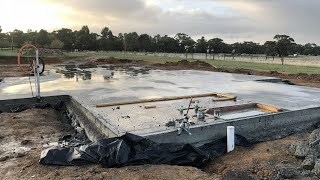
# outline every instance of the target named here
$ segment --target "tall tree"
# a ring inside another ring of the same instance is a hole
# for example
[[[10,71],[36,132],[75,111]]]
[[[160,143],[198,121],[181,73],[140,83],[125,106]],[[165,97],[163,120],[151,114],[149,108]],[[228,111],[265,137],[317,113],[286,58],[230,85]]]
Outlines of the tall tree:
[[[208,43],[204,36],[201,37],[201,38],[197,40],[196,47],[196,51],[200,53],[205,53],[207,52],[208,44]]]
[[[99,40],[99,49],[104,50],[115,50],[115,37],[112,32],[108,27],[104,27],[101,31],[101,38]]]
[[[171,53],[179,51],[179,44],[177,40],[173,38],[168,36],[169,35],[166,35],[162,37],[159,34],[158,39],[158,51],[161,52],[166,52]]]
[[[127,46],[127,50],[130,51],[138,51],[139,49],[139,41],[138,43],[139,35],[135,32],[131,32],[129,33],[124,35],[125,37],[126,44]]]
[[[63,48],[63,42],[57,39],[55,39],[51,42],[50,46],[51,48],[55,48],[59,49]]]
[[[317,55],[317,45],[313,43],[308,43],[304,45],[304,47],[303,54],[308,55]]]
[[[218,38],[212,38],[214,39],[210,39],[208,42],[209,47],[211,50],[212,51],[215,53],[221,53],[225,52],[225,48],[226,44],[224,43],[222,39]]]
[[[9,39],[10,39],[7,33],[2,33],[2,29],[0,25],[0,48],[6,48],[10,47],[10,43]]]
[[[76,37],[75,46],[77,49],[84,50],[88,50],[90,46],[91,40],[90,34],[90,30],[89,30],[88,26],[84,26],[77,32],[76,33]]]
[[[180,52],[185,52],[187,50],[189,52],[193,51],[193,48],[195,44],[195,42],[191,37],[184,33],[178,33],[177,35],[176,33],[175,39],[178,41]]]
[[[41,29],[38,34],[36,39],[37,45],[41,46],[39,47],[44,47],[44,46],[49,44],[50,42],[49,36],[47,31],[42,29]]]
[[[294,39],[287,35],[275,35],[274,38],[275,39],[277,40],[276,45],[276,50],[278,54],[281,58],[282,66],[284,63],[284,57],[288,56],[289,52],[289,48],[290,49],[292,44],[294,43]]]
[[[275,56],[277,54],[276,49],[276,42],[274,41],[266,41],[264,44],[265,50],[265,54],[268,56]]]
[[[24,43],[26,41],[25,38],[23,31],[15,29],[13,32],[10,32],[11,40],[9,40],[13,42],[12,46],[13,45],[15,47],[21,47]]]
[[[76,39],[75,34],[71,29],[66,28],[62,28],[62,29],[55,31],[54,32],[55,37],[63,43],[63,49],[66,50],[70,50],[74,49]]]
[[[139,50],[144,52],[147,51],[147,52],[153,50],[151,49],[152,47],[152,40],[151,36],[150,36],[147,34],[141,34],[138,38],[139,46]]]

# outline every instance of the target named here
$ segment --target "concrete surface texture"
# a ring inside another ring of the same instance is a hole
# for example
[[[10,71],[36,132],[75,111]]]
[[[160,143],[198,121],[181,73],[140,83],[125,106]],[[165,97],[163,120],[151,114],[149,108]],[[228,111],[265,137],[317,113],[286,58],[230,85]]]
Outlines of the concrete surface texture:
[[[121,134],[125,132],[133,132],[137,134],[145,134],[157,131],[165,131],[171,129],[164,125],[170,120],[181,118],[178,109],[181,105],[187,108],[189,100],[184,100],[128,105],[123,105],[118,109],[115,107],[95,108],[95,104],[139,99],[183,95],[188,95],[214,92],[229,93],[238,96],[239,102],[228,101],[226,102],[212,102],[210,98],[199,98],[201,107],[213,107],[247,103],[253,102],[266,104],[289,110],[297,110],[315,107],[318,107],[320,103],[320,89],[289,85],[281,83],[275,83],[260,81],[256,80],[262,80],[275,79],[269,77],[242,75],[236,74],[212,72],[188,70],[172,71],[122,67],[116,66],[103,66],[96,68],[91,68],[81,69],[68,66],[56,66],[54,70],[48,71],[41,78],[41,92],[42,96],[71,94],[71,96],[112,128],[117,130],[117,134]],[[17,77],[15,78],[5,78],[0,85],[0,100],[31,97],[30,83],[28,77]],[[225,114],[224,119],[240,118],[246,116],[263,114],[266,112],[256,111],[240,112],[236,114]],[[144,109],[143,105],[156,105],[156,108],[150,109]],[[198,122],[203,125],[213,123],[209,119],[207,122]],[[34,78],[31,76],[31,83],[34,84]],[[194,114],[194,110],[191,110],[190,116]]]

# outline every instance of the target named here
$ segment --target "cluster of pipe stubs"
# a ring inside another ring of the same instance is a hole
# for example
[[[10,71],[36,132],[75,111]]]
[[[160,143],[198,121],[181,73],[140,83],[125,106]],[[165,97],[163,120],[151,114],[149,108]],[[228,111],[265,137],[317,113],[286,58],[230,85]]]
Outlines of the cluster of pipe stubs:
[[[188,114],[190,109],[194,109],[195,113],[196,114],[191,117],[196,117],[198,121],[205,121],[205,112],[204,112],[201,110],[200,109],[199,100],[193,101],[191,98],[188,108],[184,108],[182,104],[179,108],[180,115],[182,118],[170,121],[168,121],[165,125],[168,127],[172,127],[170,126],[176,127],[176,122],[178,122],[179,123],[178,128],[178,136],[182,134],[183,131],[187,132],[189,135],[193,135],[192,134],[190,131],[190,126],[195,124],[194,123],[190,121],[190,117]],[[194,107],[192,108],[190,108],[191,103],[194,103]],[[186,113],[184,112],[186,109]]]

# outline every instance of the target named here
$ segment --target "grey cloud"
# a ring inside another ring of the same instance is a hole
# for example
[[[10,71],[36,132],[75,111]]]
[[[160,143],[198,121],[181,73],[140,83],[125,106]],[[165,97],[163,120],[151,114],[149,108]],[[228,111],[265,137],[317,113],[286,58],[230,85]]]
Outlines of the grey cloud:
[[[78,12],[79,16],[71,17],[66,17],[75,20],[79,25],[86,24],[93,28],[97,33],[103,26],[108,26],[116,33],[122,32],[135,31],[139,33],[160,34],[165,34],[172,35],[179,32],[183,32],[196,37],[203,35],[215,36],[216,35],[229,39],[230,41],[235,40],[244,39],[262,42],[269,40],[276,34],[288,34],[295,38],[299,43],[310,42],[320,43],[320,39],[317,36],[320,25],[318,22],[320,2],[319,0],[231,0],[200,0],[196,1],[186,0],[167,0],[164,2],[175,2],[175,4],[192,2],[193,3],[201,2],[208,3],[208,7],[212,2],[221,4],[226,7],[227,16],[219,15],[201,9],[195,13],[190,13],[187,11],[168,11],[156,6],[147,6],[145,1],[141,0],[99,0],[83,1],[71,0],[67,1],[59,0],[45,0],[55,3],[59,3],[72,8]],[[245,6],[252,6],[253,9],[249,9]],[[114,17],[116,20],[110,20],[109,17]]]

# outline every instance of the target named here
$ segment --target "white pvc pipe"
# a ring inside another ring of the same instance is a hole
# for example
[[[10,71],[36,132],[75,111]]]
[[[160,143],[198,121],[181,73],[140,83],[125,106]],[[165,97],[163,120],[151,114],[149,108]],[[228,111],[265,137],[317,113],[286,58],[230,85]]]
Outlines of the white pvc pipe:
[[[234,126],[227,126],[227,151],[228,153],[234,150],[235,146],[235,140],[234,136],[235,134],[235,130]]]

